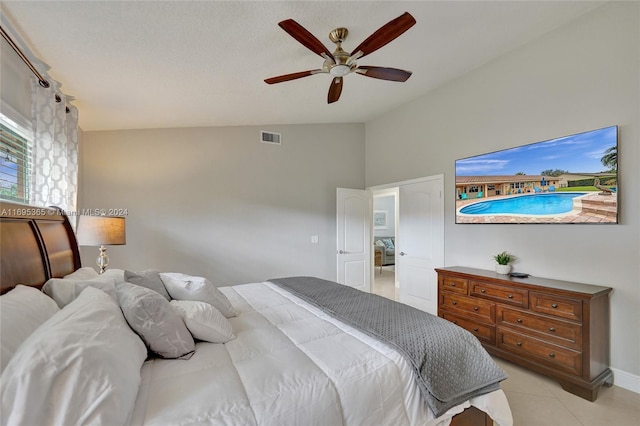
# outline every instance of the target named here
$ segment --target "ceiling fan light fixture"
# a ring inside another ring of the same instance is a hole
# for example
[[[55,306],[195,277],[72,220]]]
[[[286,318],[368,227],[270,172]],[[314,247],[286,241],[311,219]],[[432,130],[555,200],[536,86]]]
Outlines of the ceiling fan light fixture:
[[[339,77],[345,76],[351,72],[351,67],[346,65],[334,65],[329,71],[329,73],[334,76]]]
[[[332,42],[336,44],[335,52],[331,53],[324,44],[298,23],[292,19],[283,20],[277,24],[301,44],[325,60],[321,69],[298,72],[270,78],[263,80],[268,84],[279,83],[321,73],[332,75],[332,80],[327,99],[329,104],[339,100],[343,85],[343,77],[353,72],[376,79],[400,82],[404,82],[411,76],[411,72],[394,68],[371,66],[358,66],[356,61],[365,56],[379,49],[399,37],[416,23],[415,19],[410,13],[406,12],[397,18],[390,21],[377,30],[350,53],[343,50],[341,45],[348,36],[348,30],[343,27],[337,28],[330,32],[329,37]]]

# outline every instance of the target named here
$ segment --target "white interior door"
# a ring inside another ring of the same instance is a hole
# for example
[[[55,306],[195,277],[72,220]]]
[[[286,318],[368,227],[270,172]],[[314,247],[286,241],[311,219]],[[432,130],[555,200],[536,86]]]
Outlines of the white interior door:
[[[433,314],[437,316],[437,276],[433,268],[443,266],[444,260],[444,208],[442,196],[443,190],[443,176],[437,176],[421,182],[400,185],[399,190],[398,235],[396,241],[395,257],[398,270],[399,290],[400,301]]]
[[[337,282],[365,291],[370,291],[371,247],[371,226],[372,196],[370,191],[364,190],[337,188]]]

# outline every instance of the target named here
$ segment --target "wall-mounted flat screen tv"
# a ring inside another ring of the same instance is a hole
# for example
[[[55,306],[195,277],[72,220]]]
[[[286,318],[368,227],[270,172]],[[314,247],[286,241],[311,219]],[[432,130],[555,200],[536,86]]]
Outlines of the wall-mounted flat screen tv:
[[[462,224],[618,224],[618,126],[604,128],[461,159],[455,162],[455,180],[456,224]]]

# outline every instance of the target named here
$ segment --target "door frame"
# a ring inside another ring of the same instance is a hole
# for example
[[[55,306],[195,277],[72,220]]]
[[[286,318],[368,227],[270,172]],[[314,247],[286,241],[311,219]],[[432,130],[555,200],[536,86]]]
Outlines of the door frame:
[[[396,182],[366,187],[365,189],[371,191],[375,196],[378,191],[390,190],[394,188],[398,189],[395,200],[396,214],[396,222],[395,226],[396,238],[397,240],[399,209],[399,187],[405,185],[435,180],[439,180],[442,182],[441,191],[441,212],[443,219],[441,232],[442,236],[442,240],[443,266],[446,265],[445,238],[444,237],[445,219],[444,212],[445,208],[444,191],[444,174],[437,174],[429,176]],[[373,281],[375,277],[373,274],[375,268],[373,258],[373,249],[371,253],[372,258],[370,262],[372,271],[370,277],[370,289],[373,289]],[[395,280],[396,287],[398,287],[398,263],[396,263]],[[373,241],[373,215],[372,213],[370,226],[371,232],[371,241]]]
[[[398,237],[397,233],[398,229],[399,195],[399,185],[394,187],[380,189],[368,188],[372,194],[373,202],[375,206],[375,198],[378,197],[394,196],[394,221],[393,226],[396,242],[398,241]],[[371,289],[375,278],[375,262],[372,260]],[[397,279],[397,269],[394,267],[394,285],[397,289],[399,287],[399,283]],[[374,237],[375,230],[372,222],[371,231],[371,239],[372,245],[375,241],[375,235]],[[376,252],[372,252],[372,259]]]

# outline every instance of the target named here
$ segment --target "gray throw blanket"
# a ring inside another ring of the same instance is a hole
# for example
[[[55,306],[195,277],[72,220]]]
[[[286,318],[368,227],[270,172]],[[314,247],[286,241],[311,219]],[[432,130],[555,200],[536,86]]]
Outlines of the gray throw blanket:
[[[499,382],[507,378],[506,373],[493,361],[474,335],[446,320],[397,302],[333,282],[313,277],[290,277],[268,280],[337,319],[394,348],[407,360],[412,367],[423,398],[436,416],[442,415],[449,409],[475,396],[484,394],[499,388]]]

